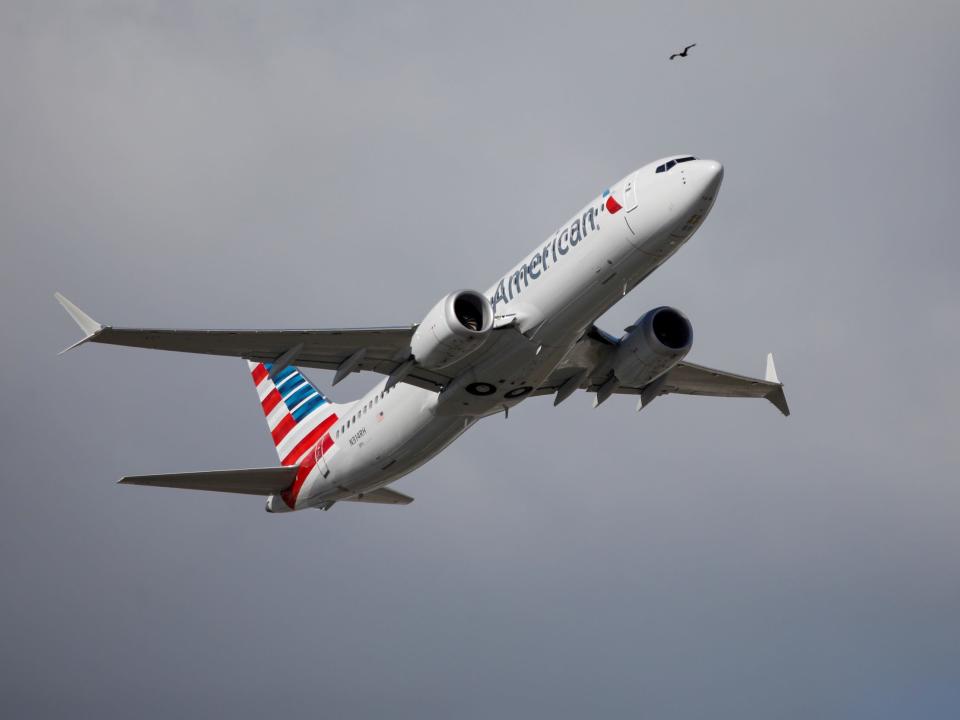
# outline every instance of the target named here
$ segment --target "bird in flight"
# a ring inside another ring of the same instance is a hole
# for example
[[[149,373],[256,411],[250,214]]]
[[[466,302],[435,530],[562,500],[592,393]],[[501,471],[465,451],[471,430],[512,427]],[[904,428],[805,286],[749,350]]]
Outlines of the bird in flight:
[[[696,46],[696,43],[686,46],[682,52],[675,53],[671,55],[669,59],[672,60],[678,57],[687,57],[688,51],[692,48]]]

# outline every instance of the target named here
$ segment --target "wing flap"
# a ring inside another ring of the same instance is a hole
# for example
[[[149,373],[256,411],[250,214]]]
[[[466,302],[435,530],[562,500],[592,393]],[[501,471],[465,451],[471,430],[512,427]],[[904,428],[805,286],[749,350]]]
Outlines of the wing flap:
[[[281,467],[255,468],[151,475],[129,476],[124,477],[118,482],[122,484],[234,493],[265,496],[278,493],[290,487],[297,473],[298,467]]]

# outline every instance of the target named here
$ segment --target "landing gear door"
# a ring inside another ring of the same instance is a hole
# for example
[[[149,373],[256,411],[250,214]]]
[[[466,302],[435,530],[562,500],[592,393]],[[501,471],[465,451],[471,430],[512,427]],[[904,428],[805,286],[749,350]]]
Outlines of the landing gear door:
[[[627,178],[624,183],[624,189],[623,193],[624,203],[624,210],[628,213],[636,209],[638,205],[636,186],[637,173],[634,173]]]

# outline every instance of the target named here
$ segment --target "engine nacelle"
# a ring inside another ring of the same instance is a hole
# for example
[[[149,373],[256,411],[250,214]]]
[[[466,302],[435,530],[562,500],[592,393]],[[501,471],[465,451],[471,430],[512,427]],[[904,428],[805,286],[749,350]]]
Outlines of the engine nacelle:
[[[412,355],[419,365],[432,369],[442,369],[476,351],[488,338],[493,325],[494,314],[490,301],[483,294],[470,290],[462,290],[447,295],[434,306],[414,333],[411,342]]]
[[[640,318],[620,341],[613,359],[614,374],[621,383],[637,386],[645,386],[672,368],[686,356],[692,345],[692,326],[685,316],[673,308],[665,306],[653,309]]]

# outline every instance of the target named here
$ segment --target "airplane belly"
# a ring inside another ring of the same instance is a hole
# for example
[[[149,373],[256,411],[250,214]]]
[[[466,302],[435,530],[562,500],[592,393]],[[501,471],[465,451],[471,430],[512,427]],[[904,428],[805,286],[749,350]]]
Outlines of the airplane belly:
[[[424,464],[437,455],[471,426],[476,420],[467,418],[452,418],[436,416],[428,424],[413,435],[392,455],[390,464],[376,480],[380,482],[392,481],[408,473]],[[383,473],[389,473],[388,480],[383,478]]]
[[[457,438],[472,423],[464,418],[438,417],[435,412],[438,394],[414,386],[404,385],[392,391],[396,395],[387,395],[388,400],[374,406],[376,412],[368,412],[357,428],[329,461],[329,473],[326,477],[316,474],[303,490],[307,505],[320,504],[383,486],[425,463]],[[354,438],[356,442],[351,446],[348,441]]]
[[[637,274],[637,269],[650,263],[649,258],[632,245],[629,232],[625,232],[619,220],[615,220],[617,229],[590,250],[581,264],[579,276],[570,286],[574,291],[555,296],[554,303],[549,304],[544,320],[531,337],[538,343],[558,347],[567,347],[578,339],[597,318],[623,297],[624,289]]]
[[[611,306],[623,294],[617,292],[616,287],[621,286],[625,271],[634,265],[639,254],[632,242],[632,235],[620,217],[609,215],[600,219],[600,232],[577,248],[578,255],[549,282],[535,288],[517,304],[517,314],[521,317],[520,330],[542,345],[576,341],[579,336],[578,330],[594,321],[602,312],[596,312],[596,306]],[[610,297],[609,303],[602,299]]]
[[[631,235],[620,215],[600,214],[596,232],[587,236],[575,247],[570,248],[563,262],[552,267],[545,280],[527,283],[505,308],[517,318],[515,327],[501,328],[484,349],[482,358],[462,371],[441,393],[436,412],[443,416],[483,417],[518,404],[546,379],[572,346],[596,319],[624,295],[624,287],[635,274],[639,263],[651,263],[651,259],[635,248],[630,239]]]

